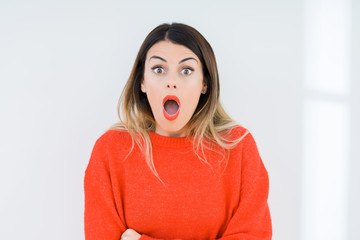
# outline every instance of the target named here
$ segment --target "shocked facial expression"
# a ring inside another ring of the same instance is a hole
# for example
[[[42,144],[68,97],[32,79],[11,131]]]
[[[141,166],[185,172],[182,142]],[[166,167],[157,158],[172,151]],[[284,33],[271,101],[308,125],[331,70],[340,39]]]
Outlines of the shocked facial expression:
[[[185,136],[187,129],[187,124],[194,113],[199,101],[201,94],[206,92],[207,87],[204,81],[201,62],[196,55],[191,50],[184,46],[179,44],[175,44],[169,41],[160,41],[153,45],[149,50],[146,57],[144,73],[141,85],[141,91],[146,93],[156,124],[156,133],[166,136],[179,137]]]

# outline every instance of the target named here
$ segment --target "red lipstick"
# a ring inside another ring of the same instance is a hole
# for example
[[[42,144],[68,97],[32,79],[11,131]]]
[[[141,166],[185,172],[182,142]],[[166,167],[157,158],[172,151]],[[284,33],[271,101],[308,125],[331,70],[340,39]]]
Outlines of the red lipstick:
[[[176,119],[179,114],[180,110],[180,101],[177,96],[173,95],[167,95],[163,100],[162,105],[163,103],[163,113],[166,119],[171,120],[172,120]]]

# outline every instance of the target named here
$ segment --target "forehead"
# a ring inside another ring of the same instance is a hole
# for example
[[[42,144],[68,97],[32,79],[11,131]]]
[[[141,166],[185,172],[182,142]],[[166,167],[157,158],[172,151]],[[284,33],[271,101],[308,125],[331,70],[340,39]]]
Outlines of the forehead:
[[[169,41],[160,41],[153,45],[149,50],[147,54],[147,59],[148,61],[150,57],[154,55],[162,57],[169,61],[174,60],[180,60],[186,57],[193,57],[199,61],[197,62],[200,62],[198,58],[195,53],[194,53],[188,48],[184,46],[179,44],[175,44]]]

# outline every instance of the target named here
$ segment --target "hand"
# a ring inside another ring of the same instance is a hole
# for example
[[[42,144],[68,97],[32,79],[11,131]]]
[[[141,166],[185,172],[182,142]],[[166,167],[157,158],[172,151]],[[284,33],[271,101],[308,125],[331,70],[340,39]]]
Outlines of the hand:
[[[142,234],[137,233],[135,230],[131,229],[127,229],[121,236],[121,240],[136,240],[140,239],[141,235]]]

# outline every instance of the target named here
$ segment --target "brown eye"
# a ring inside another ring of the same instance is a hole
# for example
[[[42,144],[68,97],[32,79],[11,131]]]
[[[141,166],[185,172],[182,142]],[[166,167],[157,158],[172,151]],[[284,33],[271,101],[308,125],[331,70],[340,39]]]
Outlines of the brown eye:
[[[153,70],[155,74],[159,74],[164,73],[164,69],[160,66],[156,66],[151,69]]]
[[[182,73],[186,75],[190,75],[191,74],[193,70],[189,68],[184,68],[182,71]]]

